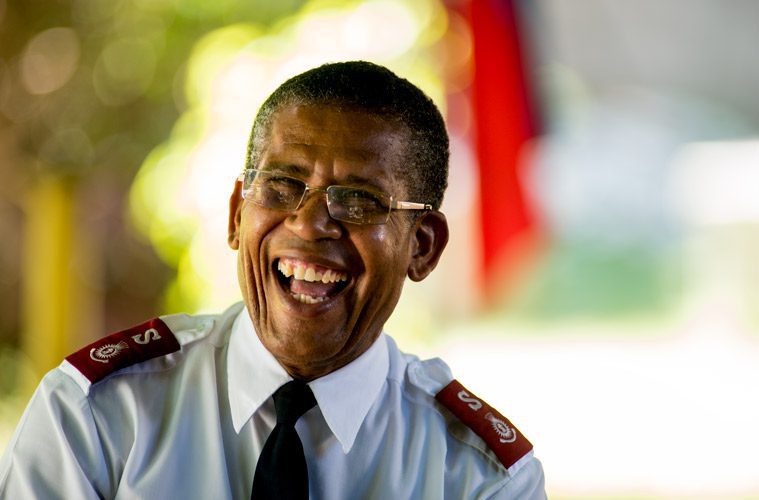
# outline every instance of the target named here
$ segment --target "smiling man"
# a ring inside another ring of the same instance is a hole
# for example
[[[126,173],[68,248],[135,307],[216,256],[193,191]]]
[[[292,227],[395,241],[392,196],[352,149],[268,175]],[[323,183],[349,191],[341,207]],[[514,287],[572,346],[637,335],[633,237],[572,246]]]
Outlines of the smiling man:
[[[278,105],[266,139],[252,143],[256,169],[248,169],[242,176],[244,196],[235,191],[231,202],[230,245],[239,250],[238,273],[243,296],[261,341],[290,374],[309,381],[329,373],[357,358],[375,342],[398,301],[406,275],[419,281],[433,269],[449,237],[444,216],[425,203],[416,203],[411,210],[397,211],[410,192],[396,172],[405,166],[406,130],[379,115],[333,103],[295,103]]]
[[[448,138],[442,118],[431,100],[417,88],[386,69],[365,61],[324,65],[288,80],[267,99],[255,119],[244,170],[235,183],[230,200],[229,246],[238,252],[238,275],[243,302],[216,316],[167,315],[104,338],[70,356],[41,382],[0,464],[0,498],[309,498],[338,499],[545,498],[543,472],[528,440],[503,416],[454,380],[447,366],[438,359],[423,361],[401,352],[382,328],[397,304],[405,279],[422,280],[434,269],[449,239],[446,218],[439,210],[447,182]]]

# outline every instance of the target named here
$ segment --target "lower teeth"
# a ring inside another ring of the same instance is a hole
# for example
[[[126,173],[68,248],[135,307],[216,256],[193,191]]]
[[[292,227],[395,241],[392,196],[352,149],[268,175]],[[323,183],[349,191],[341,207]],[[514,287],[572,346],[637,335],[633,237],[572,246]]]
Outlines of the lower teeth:
[[[304,294],[291,294],[294,298],[300,302],[307,304],[314,304],[322,302],[327,298],[323,296],[316,296],[316,297]]]

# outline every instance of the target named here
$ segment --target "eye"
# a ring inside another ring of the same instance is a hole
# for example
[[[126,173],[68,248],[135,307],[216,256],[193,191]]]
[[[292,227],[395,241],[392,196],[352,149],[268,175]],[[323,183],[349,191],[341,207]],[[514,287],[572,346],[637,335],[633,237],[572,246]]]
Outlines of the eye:
[[[355,189],[346,189],[341,193],[340,200],[347,208],[353,208],[371,211],[384,208],[382,202],[379,197],[368,191]]]
[[[266,188],[275,190],[281,193],[288,193],[295,194],[303,191],[304,187],[304,183],[299,180],[285,176],[267,175],[260,180],[265,184]]]

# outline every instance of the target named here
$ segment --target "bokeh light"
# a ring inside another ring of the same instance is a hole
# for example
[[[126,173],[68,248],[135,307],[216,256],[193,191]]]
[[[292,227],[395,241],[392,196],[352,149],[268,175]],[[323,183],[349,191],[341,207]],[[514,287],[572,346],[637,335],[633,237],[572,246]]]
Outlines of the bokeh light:
[[[61,88],[73,75],[77,67],[80,55],[80,49],[78,37],[75,31],[70,28],[59,27],[46,30],[34,37],[27,46],[22,57],[21,66],[22,80],[28,92],[32,94],[46,94]]]

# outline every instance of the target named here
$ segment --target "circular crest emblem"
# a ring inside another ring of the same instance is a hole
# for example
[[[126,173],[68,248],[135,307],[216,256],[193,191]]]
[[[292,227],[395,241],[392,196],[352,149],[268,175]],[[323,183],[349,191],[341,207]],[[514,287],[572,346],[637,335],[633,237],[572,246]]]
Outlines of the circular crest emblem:
[[[117,344],[105,344],[97,348],[92,348],[90,351],[90,358],[97,362],[108,363],[110,359],[118,355],[123,350],[128,348],[128,343],[122,341]]]
[[[511,443],[515,441],[517,437],[516,432],[513,428],[508,426],[503,420],[497,418],[490,413],[487,413],[485,417],[491,424],[492,427],[498,436],[501,443]]]

